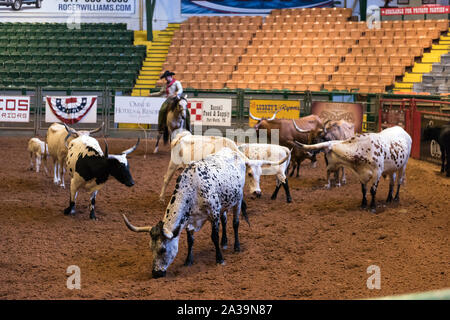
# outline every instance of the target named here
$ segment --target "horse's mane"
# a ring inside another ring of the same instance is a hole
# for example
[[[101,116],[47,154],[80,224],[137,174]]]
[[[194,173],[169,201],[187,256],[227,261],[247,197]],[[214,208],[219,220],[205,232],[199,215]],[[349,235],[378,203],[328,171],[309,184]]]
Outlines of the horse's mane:
[[[168,111],[170,111],[174,112],[178,103],[179,99],[178,101],[177,97],[169,97],[169,103],[168,101],[169,108],[168,106]]]

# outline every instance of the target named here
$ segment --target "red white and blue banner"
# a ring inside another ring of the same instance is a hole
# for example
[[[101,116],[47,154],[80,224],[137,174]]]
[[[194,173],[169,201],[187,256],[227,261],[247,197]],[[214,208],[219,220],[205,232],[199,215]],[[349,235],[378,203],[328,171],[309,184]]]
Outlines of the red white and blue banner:
[[[62,96],[58,97],[48,96],[45,99],[46,109],[45,122],[63,122],[67,124],[84,123],[97,123],[97,96]]]
[[[30,108],[30,97],[26,96],[0,96],[0,122],[29,122]]]
[[[247,14],[269,14],[273,9],[296,8],[329,7],[331,7],[333,1],[327,0],[247,0],[181,0],[181,14]]]

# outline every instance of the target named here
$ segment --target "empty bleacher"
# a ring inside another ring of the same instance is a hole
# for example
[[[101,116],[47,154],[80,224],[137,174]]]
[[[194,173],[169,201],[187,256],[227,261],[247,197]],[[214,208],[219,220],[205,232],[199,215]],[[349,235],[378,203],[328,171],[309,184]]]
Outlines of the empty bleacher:
[[[416,21],[383,21],[379,29],[364,29],[363,35],[359,38],[358,43],[352,46],[350,52],[344,57],[344,61],[339,64],[338,69],[332,77],[331,81],[325,84],[324,88],[330,90],[336,89],[341,90],[347,90],[356,89],[361,92],[369,92],[380,93],[385,91],[386,87],[394,86],[395,77],[405,74],[405,68],[413,65],[416,58],[422,56],[425,49],[431,47],[433,39],[439,38],[441,32],[448,29],[448,20],[418,20]]]
[[[179,30],[175,32],[164,68],[175,72],[177,78],[181,79],[184,87],[189,87],[205,89],[221,89],[229,79],[231,73],[253,37],[262,24],[262,17],[232,16],[214,17],[192,17],[182,24]]]
[[[132,89],[146,53],[145,46],[133,46],[133,31],[127,29],[125,24],[98,23],[94,24],[81,24],[81,29],[68,29],[67,24],[49,23],[0,23],[0,87],[27,87],[78,88],[101,89],[105,88],[120,89]]]
[[[185,87],[191,87],[201,89],[244,88],[262,90],[284,89],[300,91],[337,90],[353,90],[365,93],[372,92],[384,92],[393,86],[396,78],[403,75],[408,68],[432,46],[433,41],[439,38],[442,32],[448,30],[448,20],[382,21],[380,28],[368,28],[366,22],[351,22],[351,9],[341,8],[316,8],[314,9],[288,9],[274,10],[261,22],[258,17],[195,17],[182,24],[179,33],[175,34],[164,68],[175,71]]]
[[[426,92],[431,94],[435,94],[450,93],[450,54],[446,54],[441,56],[441,61],[433,64],[431,72],[422,75],[422,82],[414,83],[413,88],[414,92]]]

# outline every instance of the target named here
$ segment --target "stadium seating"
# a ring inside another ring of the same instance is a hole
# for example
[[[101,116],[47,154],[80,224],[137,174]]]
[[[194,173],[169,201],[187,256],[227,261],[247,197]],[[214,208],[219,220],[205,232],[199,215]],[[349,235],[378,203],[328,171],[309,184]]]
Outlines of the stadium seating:
[[[407,67],[411,67],[417,58],[426,55],[425,51],[432,46],[433,40],[438,39],[443,31],[448,30],[448,20],[382,21],[380,28],[368,28],[367,23],[350,21],[351,10],[342,8],[316,8],[314,9],[288,9],[274,10],[262,21],[256,17],[194,17],[181,24],[180,31],[175,34],[164,67],[165,69],[176,70],[177,76],[185,86],[201,89],[242,88],[262,90],[284,89],[300,91],[309,90],[355,90],[361,92],[383,92],[394,85],[395,78],[404,74]]]
[[[139,70],[146,53],[145,46],[133,46],[133,31],[127,30],[125,24],[111,24],[107,23],[89,24],[82,24],[80,29],[68,29],[66,24],[48,23],[0,23],[0,87],[30,87],[81,88],[98,89],[109,88],[130,90],[133,86]]]
[[[229,77],[257,30],[261,27],[262,21],[262,17],[257,16],[253,17],[227,16],[221,17],[215,16],[213,17],[192,17],[182,24],[180,29],[175,32],[167,58],[163,68],[173,71],[177,74],[177,78],[182,79],[184,87],[189,87],[207,89],[219,89],[223,88]]]

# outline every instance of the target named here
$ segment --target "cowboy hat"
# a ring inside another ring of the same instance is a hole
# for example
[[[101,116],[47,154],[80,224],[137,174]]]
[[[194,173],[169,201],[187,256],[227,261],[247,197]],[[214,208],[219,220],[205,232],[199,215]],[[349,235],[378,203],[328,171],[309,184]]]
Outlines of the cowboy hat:
[[[166,77],[175,75],[176,74],[167,70],[160,76],[160,79],[166,78]]]

